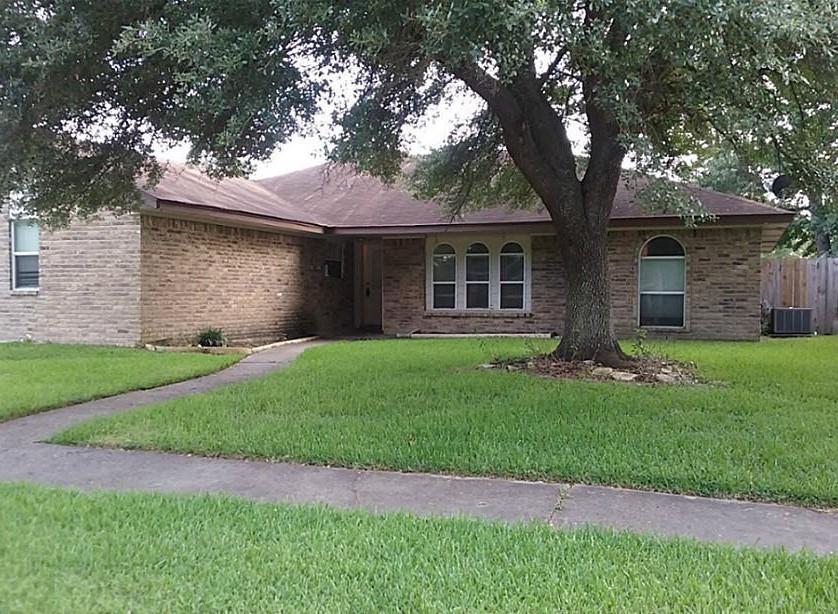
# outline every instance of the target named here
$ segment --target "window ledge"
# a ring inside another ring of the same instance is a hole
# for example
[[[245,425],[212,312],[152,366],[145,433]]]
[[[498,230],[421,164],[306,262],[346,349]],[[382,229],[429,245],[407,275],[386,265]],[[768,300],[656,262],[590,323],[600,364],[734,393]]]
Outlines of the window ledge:
[[[533,318],[533,313],[519,310],[484,310],[425,310],[424,317],[445,318],[517,318]]]
[[[37,296],[39,293],[39,289],[13,289],[9,291],[12,296]]]
[[[685,332],[689,329],[685,326],[642,326],[640,327],[642,330],[657,331],[662,331],[675,332],[680,331]]]

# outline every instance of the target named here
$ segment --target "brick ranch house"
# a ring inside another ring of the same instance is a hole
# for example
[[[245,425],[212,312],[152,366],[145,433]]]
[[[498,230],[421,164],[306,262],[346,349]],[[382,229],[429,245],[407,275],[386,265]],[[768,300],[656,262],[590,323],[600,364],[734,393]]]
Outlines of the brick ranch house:
[[[415,200],[409,193],[367,177],[336,170],[326,180],[321,166],[260,181],[231,179],[215,183],[190,167],[172,168],[155,188],[146,192],[139,212],[119,217],[107,214],[54,231],[41,230],[33,220],[12,219],[7,208],[0,212],[5,232],[0,233],[0,277],[9,284],[0,293],[0,340],[21,339],[129,345],[190,342],[202,328],[220,327],[233,343],[257,343],[307,334],[338,335],[364,330],[389,334],[432,333],[549,333],[561,330],[565,307],[562,268],[551,224],[545,212],[521,210],[483,210],[450,221],[433,203]],[[676,215],[653,215],[642,210],[625,187],[620,188],[610,222],[609,251],[614,327],[618,335],[631,335],[639,325],[657,335],[692,338],[758,339],[760,331],[760,253],[771,248],[792,217],[790,213],[737,197],[689,187],[717,220],[687,229]]]

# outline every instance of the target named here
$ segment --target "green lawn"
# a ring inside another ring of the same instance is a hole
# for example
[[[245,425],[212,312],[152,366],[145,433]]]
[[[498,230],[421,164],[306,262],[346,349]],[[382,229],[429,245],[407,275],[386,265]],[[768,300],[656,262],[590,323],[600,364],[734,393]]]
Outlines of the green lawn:
[[[20,485],[0,485],[0,608],[3,612],[92,611],[126,612],[425,611],[835,611],[838,606],[838,558],[788,554],[777,551],[758,551],[597,530],[554,531],[545,525],[510,525],[462,519],[422,519],[400,514],[381,516],[323,508],[259,504],[228,498],[99,493],[90,494]]]
[[[190,378],[209,373],[231,364],[241,357],[236,355],[211,355],[195,353],[158,353],[129,348],[71,345],[22,343],[1,343],[0,348],[0,421],[68,404],[111,395],[129,390],[147,388]]]
[[[474,367],[496,355],[522,355],[535,349],[531,340],[397,340],[337,343],[309,350],[287,369],[260,379],[79,425],[55,437],[57,442],[294,460],[337,465],[612,484],[665,491],[795,502],[810,505],[838,507],[838,336],[806,339],[766,340],[759,343],[677,342],[654,344],[654,350],[698,363],[701,376],[716,383],[689,387],[550,381],[521,373],[478,370]]]

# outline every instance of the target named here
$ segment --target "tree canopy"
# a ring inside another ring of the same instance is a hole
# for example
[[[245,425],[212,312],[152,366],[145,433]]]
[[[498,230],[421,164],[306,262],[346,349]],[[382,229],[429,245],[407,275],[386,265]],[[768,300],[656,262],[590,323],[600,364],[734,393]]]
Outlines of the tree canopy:
[[[322,0],[195,0],[180,2],[157,0],[8,0],[0,18],[0,191],[24,193],[29,206],[45,218],[60,220],[101,207],[126,208],[136,201],[135,178],[156,171],[152,143],[190,142],[190,160],[217,174],[243,174],[306,125],[329,94],[335,74],[349,70],[358,80],[351,103],[334,111],[338,134],[332,156],[384,177],[395,176],[405,155],[404,126],[418,121],[432,107],[450,101],[464,87],[485,100],[484,110],[468,124],[453,131],[447,154],[431,159],[446,164],[425,175],[435,179],[441,196],[458,194],[474,202],[506,196],[545,195],[544,179],[515,165],[516,156],[543,156],[573,187],[577,171],[563,125],[573,117],[588,125],[590,164],[582,181],[592,185],[627,152],[640,167],[659,166],[692,151],[712,133],[770,135],[783,108],[789,113],[795,95],[829,105],[836,90],[823,75],[834,74],[838,16],[835,1],[633,1],[503,0],[330,2]],[[540,121],[550,123],[549,142],[540,142],[538,126],[530,126],[529,145],[516,148],[520,90],[534,94],[527,105],[543,107]],[[821,172],[808,164],[805,172]]]

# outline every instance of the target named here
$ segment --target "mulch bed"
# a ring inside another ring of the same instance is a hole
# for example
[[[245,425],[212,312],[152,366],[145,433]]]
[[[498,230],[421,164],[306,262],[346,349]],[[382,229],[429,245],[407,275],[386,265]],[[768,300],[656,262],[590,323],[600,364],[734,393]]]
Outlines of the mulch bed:
[[[636,357],[627,366],[615,369],[598,365],[592,361],[568,361],[558,360],[549,355],[540,355],[523,359],[488,363],[480,366],[484,369],[504,369],[510,371],[524,371],[538,376],[556,379],[571,379],[601,381],[616,381],[639,384],[696,384],[700,382],[694,364],[658,357]]]

